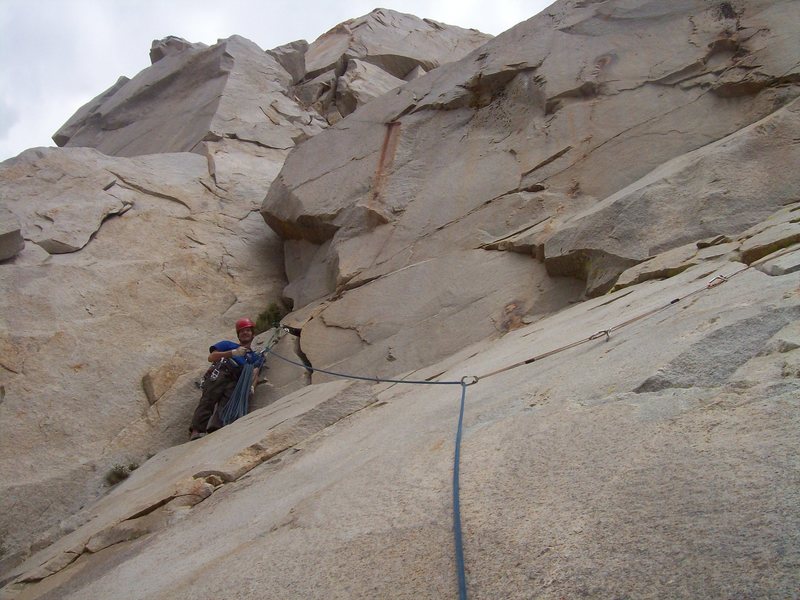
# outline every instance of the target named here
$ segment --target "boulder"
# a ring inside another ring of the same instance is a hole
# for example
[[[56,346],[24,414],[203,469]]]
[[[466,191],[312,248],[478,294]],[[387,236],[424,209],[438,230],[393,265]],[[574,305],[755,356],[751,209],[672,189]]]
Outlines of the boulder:
[[[4,207],[0,207],[0,261],[6,260],[15,256],[25,247],[25,241],[22,236],[18,218],[12,213]]]
[[[160,40],[154,40],[151,45],[150,54],[151,65],[166,57],[176,55],[188,49],[203,49],[208,47],[204,44],[200,43],[194,44],[182,38],[174,36],[169,36]]]
[[[305,54],[310,46],[306,40],[298,40],[266,51],[272,57],[291,75],[293,83],[299,82],[305,75]]]
[[[311,106],[317,104],[316,108],[321,112],[324,110],[322,103],[330,103],[336,90],[336,82],[337,78],[335,70],[331,70],[318,74],[313,78],[298,85],[295,89],[296,96],[304,105]]]
[[[359,107],[376,98],[405,83],[405,81],[389,74],[378,67],[356,59],[351,59],[343,76],[338,78],[336,86],[336,104],[342,116],[346,116],[354,111]]]
[[[390,10],[379,8],[364,16],[343,22],[321,36],[310,45],[305,55],[305,67],[307,79],[332,69],[344,69],[350,59],[358,59],[373,64],[394,77],[402,79],[419,65],[426,71],[445,63],[459,59],[485,43],[492,37],[473,29],[469,30]]]
[[[473,30],[468,30],[385,9],[375,9],[368,15],[342,23],[318,38],[304,52],[305,58],[304,77],[295,88],[295,93],[306,105],[314,107],[330,124],[334,124],[363,104],[439,65],[460,59],[492,37]]]
[[[288,139],[318,131],[321,124],[318,116],[303,110],[286,95],[293,78],[276,60],[253,43],[239,36],[233,36],[210,47],[200,44],[190,44],[178,38],[168,38],[153,44],[158,50],[158,60],[120,87],[111,89],[79,111],[54,137],[61,145],[93,147],[108,155],[131,156],[159,152],[195,151],[203,142],[224,139],[244,139],[262,146],[286,149]]]

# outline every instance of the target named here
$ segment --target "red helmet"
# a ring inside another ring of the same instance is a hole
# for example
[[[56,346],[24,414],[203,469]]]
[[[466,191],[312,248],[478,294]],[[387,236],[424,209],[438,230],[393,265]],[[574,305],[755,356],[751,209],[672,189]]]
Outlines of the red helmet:
[[[237,319],[235,326],[237,335],[242,329],[249,328],[255,328],[255,323],[248,318],[243,318],[238,320]]]

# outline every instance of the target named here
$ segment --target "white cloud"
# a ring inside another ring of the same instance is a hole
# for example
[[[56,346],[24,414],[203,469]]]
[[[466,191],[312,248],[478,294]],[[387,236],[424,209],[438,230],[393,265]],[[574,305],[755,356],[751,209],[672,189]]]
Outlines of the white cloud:
[[[234,34],[242,35],[266,49],[298,39],[311,41],[340,22],[366,14],[376,6],[374,0],[329,3],[318,0],[226,0],[171,0],[167,2],[156,0],[0,0],[0,108],[0,161],[12,156],[29,147],[53,145],[50,136],[81,106],[109,87],[122,75],[130,77],[149,65],[149,50],[152,40],[175,35],[193,42],[213,43]],[[451,24],[497,34],[543,9],[549,0],[406,0],[382,5],[388,8]]]

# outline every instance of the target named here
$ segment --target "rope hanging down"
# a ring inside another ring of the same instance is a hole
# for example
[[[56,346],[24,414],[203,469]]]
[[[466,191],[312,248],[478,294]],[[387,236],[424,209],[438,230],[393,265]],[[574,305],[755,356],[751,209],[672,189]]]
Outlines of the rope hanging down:
[[[227,426],[239,418],[245,416],[248,411],[249,399],[252,376],[254,368],[252,364],[246,363],[243,367],[235,388],[230,399],[225,405],[220,415],[222,423]]]
[[[312,367],[308,365],[291,360],[275,352],[268,346],[263,350],[262,355],[268,353],[286,362],[305,369],[311,372],[318,372],[342,378],[380,383],[410,384],[417,385],[461,385],[459,415],[455,442],[452,491],[453,497],[453,522],[456,571],[460,600],[467,600],[465,567],[462,537],[460,510],[460,494],[459,477],[460,449],[463,427],[463,419],[467,387],[478,382],[478,377],[472,376],[466,376],[457,381],[414,380],[368,377],[336,372]]]

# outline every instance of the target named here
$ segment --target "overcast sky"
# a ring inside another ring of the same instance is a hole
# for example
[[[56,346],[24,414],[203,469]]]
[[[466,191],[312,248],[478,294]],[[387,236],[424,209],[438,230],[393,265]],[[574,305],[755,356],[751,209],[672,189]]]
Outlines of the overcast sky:
[[[54,145],[50,136],[82,105],[109,87],[122,75],[131,77],[149,65],[149,49],[153,40],[175,35],[193,42],[215,43],[219,39],[238,33],[266,49],[299,39],[312,41],[339,22],[363,15],[380,6],[495,35],[545,9],[553,0],[384,0],[349,0],[339,3],[316,0],[0,0],[0,162],[30,147]]]

